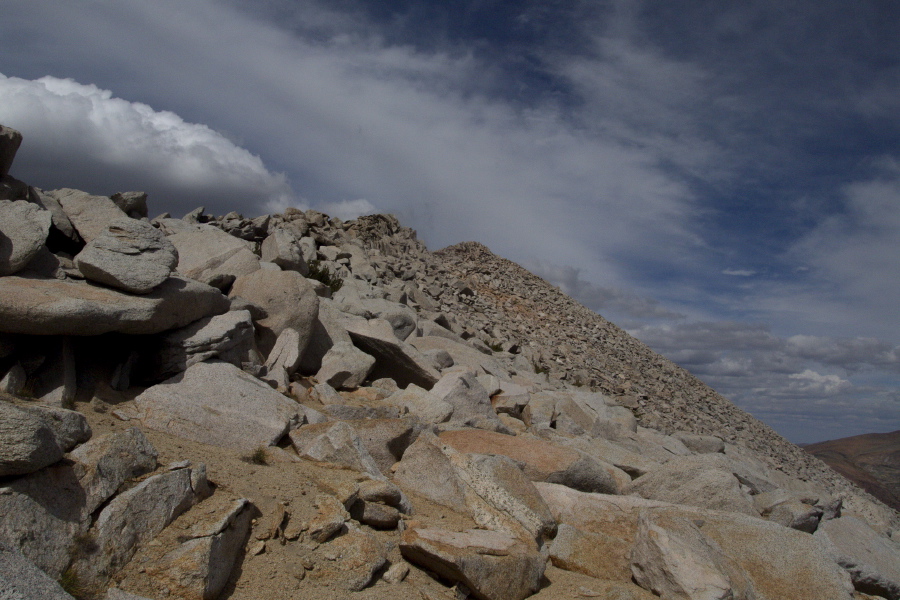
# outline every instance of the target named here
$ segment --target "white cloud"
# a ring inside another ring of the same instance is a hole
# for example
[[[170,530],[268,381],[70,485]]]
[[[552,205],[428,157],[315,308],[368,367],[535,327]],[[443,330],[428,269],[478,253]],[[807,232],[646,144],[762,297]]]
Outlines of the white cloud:
[[[730,268],[722,271],[723,274],[731,276],[746,277],[750,277],[756,275],[756,271],[747,269],[730,269]]]
[[[360,216],[376,214],[381,213],[373,204],[364,199],[358,199],[346,201],[324,203],[320,207],[322,211],[331,216],[346,220],[354,219]]]
[[[185,211],[204,203],[211,210],[226,209],[232,201],[283,202],[291,196],[285,175],[270,173],[258,157],[239,147],[205,125],[188,123],[172,112],[155,110],[146,104],[116,98],[111,91],[92,85],[48,76],[32,81],[0,75],[0,121],[23,132],[24,140],[11,173],[39,187],[74,187],[108,195],[129,189],[141,189],[151,193],[151,202],[161,199],[172,209]]]

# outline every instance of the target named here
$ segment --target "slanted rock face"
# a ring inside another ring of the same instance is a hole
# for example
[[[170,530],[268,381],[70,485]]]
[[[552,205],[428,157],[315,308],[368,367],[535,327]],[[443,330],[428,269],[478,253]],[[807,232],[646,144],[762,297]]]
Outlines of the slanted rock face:
[[[0,125],[0,177],[4,177],[8,174],[18,149],[20,146],[23,138],[21,133],[14,129]]]
[[[249,248],[247,243],[217,228],[206,225],[190,225],[182,221],[176,221],[177,225],[185,230],[169,235],[169,241],[177,248],[179,259],[177,271],[185,276],[207,283],[224,276],[238,277],[252,273],[260,268],[259,259]]]
[[[57,200],[72,224],[85,242],[89,242],[103,233],[111,222],[127,216],[110,198],[102,196],[95,196],[79,190],[67,188],[46,192]]]
[[[135,399],[136,416],[144,426],[211,445],[252,450],[260,446],[273,445],[286,433],[290,425],[298,420],[298,405],[260,381],[230,364],[221,362],[203,362],[192,366],[182,374],[146,390]]]
[[[861,520],[851,516],[846,516],[837,519],[826,521],[814,535],[825,544],[828,554],[849,573],[856,589],[861,592],[885,597],[891,600],[900,599],[900,545],[881,536]]]
[[[228,300],[216,289],[198,282],[172,276],[151,292],[142,296],[135,296],[81,282],[31,279],[12,276],[0,278],[0,331],[34,335],[98,335],[111,332],[134,334],[151,334],[186,325],[203,317],[226,312],[229,307]]]
[[[292,271],[277,271],[262,269],[251,274],[239,277],[234,283],[230,292],[231,297],[239,296],[262,307],[269,316],[257,322],[257,340],[260,351],[267,356],[274,346],[279,334],[287,328],[294,328],[299,334],[298,347],[301,355],[309,341],[314,323],[318,314],[319,300],[311,284],[299,273]]]
[[[72,596],[65,592],[55,580],[37,567],[16,549],[0,544],[0,598],[7,600],[74,600]]]
[[[158,229],[143,221],[127,218],[119,218],[112,222],[75,257],[75,264],[87,279],[135,294],[146,294],[168,278],[178,262],[177,250]]]
[[[0,476],[27,474],[54,463],[62,458],[64,453],[73,448],[76,444],[87,441],[91,435],[91,430],[83,416],[75,411],[45,407],[16,405],[9,402],[0,400]]]
[[[50,212],[43,210],[35,204],[23,200],[18,201],[0,200],[0,276],[10,275],[21,270],[38,254],[45,242],[50,229],[51,217]]]

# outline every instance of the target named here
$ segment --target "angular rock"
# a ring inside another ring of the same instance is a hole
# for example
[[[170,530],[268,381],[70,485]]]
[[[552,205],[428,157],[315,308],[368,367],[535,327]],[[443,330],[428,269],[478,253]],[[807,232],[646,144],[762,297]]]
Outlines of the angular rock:
[[[65,592],[57,582],[27,559],[22,553],[15,548],[0,544],[0,597],[4,600],[75,600],[72,596]]]
[[[146,294],[168,278],[178,263],[177,250],[158,229],[143,221],[123,217],[112,221],[75,257],[75,264],[86,279],[136,294]]]
[[[152,345],[150,360],[153,364],[150,370],[151,377],[156,379],[168,378],[184,371],[195,364],[214,358],[240,367],[243,362],[260,363],[260,357],[255,345],[254,328],[249,311],[245,310],[233,310],[223,314],[200,319],[185,327],[167,332],[159,337],[157,342]]]
[[[147,572],[154,578],[165,585],[177,597],[213,600],[219,596],[232,576],[232,569],[248,538],[255,509],[249,500],[242,498],[234,502],[223,511],[217,510],[214,514],[215,521],[205,526],[196,527],[193,539],[186,541],[179,547],[165,555],[158,564],[148,568]]]
[[[630,545],[618,538],[601,533],[593,533],[581,530],[566,524],[560,524],[549,551],[550,559],[553,565],[566,570],[582,573],[600,579],[608,580],[629,581],[631,577],[630,560]]]
[[[315,505],[317,509],[317,514],[310,522],[308,531],[312,540],[319,543],[325,543],[342,529],[345,522],[351,519],[343,504],[336,497],[322,494],[317,496],[315,500]]]
[[[403,390],[399,390],[383,400],[384,404],[395,406],[412,414],[422,422],[436,424],[448,421],[453,413],[453,406],[437,397],[430,392],[414,384],[410,384]]]
[[[395,529],[400,519],[400,512],[395,508],[378,503],[364,501],[359,499],[350,509],[350,514],[352,518],[375,529],[381,529],[386,530]]]
[[[36,406],[27,406],[6,401],[0,397],[0,476],[27,474],[54,463],[61,459],[64,453],[72,449],[76,444],[87,441],[91,435],[91,431],[83,415],[69,410]]]
[[[336,584],[350,592],[359,592],[371,583],[375,575],[387,562],[386,551],[376,537],[369,533],[352,528],[348,533],[337,538],[328,543],[325,551],[331,556],[336,556],[335,560],[325,567],[325,576],[333,580]]]
[[[80,282],[28,279],[13,276],[0,278],[0,331],[37,335],[98,335],[111,332],[134,334],[151,334],[186,325],[204,317],[227,312],[229,302],[217,289],[186,279],[171,277],[149,294],[136,296]]]
[[[720,549],[708,540],[695,524],[686,519],[671,515],[659,515],[648,512],[641,515],[631,558],[631,567],[636,583],[657,595],[665,598],[689,600],[729,600],[735,597],[735,591],[720,562]]]
[[[210,283],[223,276],[240,277],[252,273],[260,268],[258,257],[250,249],[247,243],[217,228],[207,225],[193,226],[188,230],[177,232],[167,238],[177,248],[179,259],[177,271],[185,276],[206,283]]]
[[[147,193],[139,191],[114,193],[110,198],[123,212],[133,219],[140,219],[148,217],[147,197]]]
[[[445,337],[436,336],[410,337],[409,342],[421,352],[433,350],[443,350],[449,353],[453,360],[455,365],[461,365],[476,373],[484,373],[493,375],[499,378],[509,379],[509,371],[502,366],[498,360],[477,350],[467,343],[461,343]]]
[[[299,422],[297,404],[245,372],[230,364],[221,362],[203,362],[194,365],[181,374],[146,390],[135,399],[136,416],[144,426],[198,442],[229,448],[253,450],[261,446],[273,445],[284,436],[291,424]]]
[[[354,428],[364,446],[377,464],[381,472],[387,473],[394,464],[401,459],[405,451],[415,440],[423,428],[415,419],[407,418],[376,418],[372,419],[353,420],[348,423]]]
[[[851,516],[846,516],[823,522],[814,536],[823,542],[830,556],[849,573],[856,589],[863,593],[881,596],[890,600],[900,600],[900,545],[881,536],[861,520]]]
[[[796,500],[789,500],[776,506],[768,513],[768,519],[781,525],[787,527],[808,533],[812,533],[816,531],[823,513],[822,509]]]
[[[35,204],[22,200],[16,201],[0,200],[0,276],[10,275],[24,269],[44,246],[50,229],[51,213],[40,208]]]
[[[329,299],[320,297],[318,314],[313,324],[312,334],[301,358],[300,369],[303,373],[314,374],[321,368],[322,360],[329,350],[335,345],[342,343],[352,344],[351,339],[339,316],[340,312]]]
[[[708,453],[725,453],[725,442],[719,437],[707,435],[700,435],[683,432],[677,432],[672,435],[684,444],[689,449],[699,454]]]
[[[22,141],[22,134],[16,130],[6,126],[0,125],[0,178],[7,175]]]
[[[371,375],[374,379],[386,377],[395,380],[402,388],[411,383],[429,390],[441,377],[427,358],[422,355],[413,347],[397,339],[390,324],[386,321],[379,319],[366,320],[362,319],[347,319],[343,323],[356,346],[377,360]]]
[[[83,240],[88,243],[103,233],[110,223],[120,218],[128,216],[108,197],[100,196],[95,196],[79,190],[67,188],[45,192],[58,201],[68,218]]]
[[[417,327],[417,316],[414,310],[405,305],[387,300],[375,298],[376,299],[365,299],[361,300],[361,307],[375,318],[385,320],[390,324],[397,339],[402,341],[407,340]]]
[[[383,475],[374,459],[365,447],[357,432],[349,424],[342,422],[307,425],[291,431],[289,434],[292,444],[300,456],[322,462],[327,462],[342,465],[368,474],[377,479],[384,479]]]
[[[139,429],[130,428],[124,431],[112,433],[90,440],[69,453],[67,457],[75,462],[73,468],[84,495],[84,514],[89,515],[104,502],[114,495],[123,483],[155,470],[157,463],[157,452]]]
[[[319,299],[309,282],[299,273],[292,271],[274,271],[262,269],[251,274],[238,277],[231,288],[230,296],[239,296],[262,307],[267,313],[267,317],[257,321],[257,342],[260,350],[266,357],[272,349],[279,334],[286,329],[293,328],[300,334],[298,349],[302,353],[309,341],[318,312]]]
[[[508,534],[498,531],[470,530],[463,532],[455,532],[434,528],[409,528],[402,534],[400,545],[400,550],[406,560],[425,568],[451,581],[463,583],[479,600],[522,600],[538,590],[546,565],[546,558],[537,551]]]
[[[492,408],[487,392],[478,382],[474,373],[467,371],[453,371],[443,375],[439,381],[430,389],[431,393],[441,400],[453,406],[454,410],[451,418],[451,422],[464,425],[488,428],[503,428]]]
[[[80,242],[80,237],[57,199],[48,193],[38,188],[30,188],[34,192],[28,196],[29,201],[34,203],[41,208],[50,212],[52,226],[66,239],[73,242]]]
[[[300,361],[301,353],[301,334],[295,328],[289,327],[279,333],[265,363],[268,381],[275,381],[278,387],[287,387],[290,382],[290,377],[296,371]]]
[[[191,469],[178,469],[153,476],[114,498],[101,512],[91,530],[96,551],[86,553],[74,562],[73,567],[80,577],[94,585],[102,585],[128,562],[140,546],[150,541],[170,523],[194,503],[195,497],[191,486]]]
[[[623,492],[627,494],[635,493],[645,498],[718,510],[743,513],[753,516],[759,516],[749,496],[741,490],[739,482],[732,473],[730,465],[724,456],[715,454],[676,458],[670,461],[653,471],[634,480]]]
[[[632,481],[627,474],[614,467],[575,450],[562,447],[542,440],[520,436],[514,436],[479,430],[466,429],[439,433],[439,439],[460,452],[504,455],[522,464],[525,475],[533,481],[543,481],[565,485],[581,491],[617,494]]]
[[[351,344],[345,342],[332,346],[322,359],[322,365],[315,377],[318,381],[327,383],[337,389],[354,389],[360,386],[375,365],[375,358],[356,348]]]
[[[455,467],[441,449],[441,444],[434,434],[427,431],[419,435],[415,442],[404,452],[402,459],[395,470],[393,478],[395,482],[408,492],[414,492],[444,506],[463,512],[467,511],[466,496],[466,484],[457,476]]]
[[[295,232],[285,229],[277,229],[263,241],[260,250],[262,260],[276,264],[283,270],[295,271],[305,276],[310,272],[307,263],[304,257],[303,250],[299,242],[301,236]]]

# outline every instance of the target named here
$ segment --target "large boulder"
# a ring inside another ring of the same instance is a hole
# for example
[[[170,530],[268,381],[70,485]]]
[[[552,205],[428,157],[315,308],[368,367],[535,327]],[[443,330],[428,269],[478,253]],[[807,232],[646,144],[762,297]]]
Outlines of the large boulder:
[[[75,600],[56,581],[30,561],[16,548],[0,544],[0,597],[4,600]]]
[[[155,342],[151,344],[148,359],[151,365],[148,369],[151,377],[158,380],[173,376],[200,362],[214,358],[240,367],[243,362],[260,362],[255,343],[255,332],[250,313],[246,310],[235,310],[219,315],[200,319],[185,327],[167,332],[159,336]]]
[[[289,433],[291,441],[298,454],[302,457],[317,461],[338,464],[369,475],[378,479],[385,479],[376,462],[353,427],[345,422],[335,422],[307,425],[293,430]]]
[[[18,149],[22,141],[22,134],[18,131],[0,124],[0,177],[4,177],[8,174]]]
[[[87,441],[91,435],[91,431],[83,415],[73,411],[63,409],[15,404],[7,401],[0,401],[0,476],[27,474],[58,461],[77,444]]]
[[[45,192],[58,201],[66,215],[83,240],[88,243],[103,233],[111,222],[127,216],[110,198],[102,196],[95,196],[79,190],[67,188]]]
[[[617,494],[632,481],[624,471],[576,450],[562,447],[540,439],[522,436],[514,436],[474,429],[443,431],[439,436],[440,441],[461,452],[504,455],[522,464],[525,475],[533,481],[543,481],[565,485],[581,491]]]
[[[0,200],[0,276],[10,275],[23,269],[38,253],[43,247],[49,232],[51,221],[51,213],[42,209],[35,204],[22,200],[16,201]]]
[[[143,221],[123,217],[113,221],[82,250],[74,259],[76,265],[86,279],[136,294],[146,294],[167,279],[178,263],[177,250],[158,229]]]
[[[348,318],[342,322],[355,345],[368,354],[376,358],[376,362],[371,375],[373,379],[390,378],[395,380],[402,388],[411,383],[430,390],[440,376],[429,360],[412,346],[398,339],[390,323],[381,319]]]
[[[454,532],[436,528],[417,527],[407,529],[401,537],[400,551],[407,560],[453,582],[463,583],[478,600],[522,600],[539,590],[546,564],[546,557],[531,546],[506,533],[498,531],[474,530]]]
[[[400,410],[414,414],[421,422],[435,424],[446,422],[453,413],[453,406],[437,397],[430,392],[414,384],[409,384],[405,389],[397,391],[383,400],[384,405],[397,406]]]
[[[720,454],[706,454],[702,455],[680,457],[669,461],[655,470],[636,479],[625,489],[623,493],[635,493],[645,498],[711,509],[738,512],[754,516],[759,516],[749,495],[742,490],[739,482],[732,472],[731,466],[726,458]]]
[[[185,278],[171,277],[147,295],[136,296],[82,282],[28,279],[12,276],[0,278],[0,331],[36,335],[98,335],[111,332],[134,334],[151,334],[186,325],[204,317],[227,312],[229,301],[215,288]]]
[[[209,225],[189,225],[182,221],[178,224],[183,230],[168,236],[169,241],[177,248],[179,259],[177,271],[185,276],[206,283],[215,283],[226,278],[234,278],[249,274],[260,269],[259,259],[251,250],[248,243],[217,228]]]
[[[881,536],[863,521],[851,516],[845,516],[836,519],[825,521],[815,533],[815,537],[824,543],[829,553],[850,575],[856,589],[863,593],[882,596],[891,600],[900,600],[900,545]]]
[[[262,243],[260,249],[262,260],[276,264],[283,270],[296,271],[305,276],[310,272],[303,253],[303,249],[300,243],[301,236],[295,231],[279,228],[269,235]]]
[[[284,436],[290,426],[298,421],[298,405],[262,382],[232,365],[224,362],[203,362],[194,365],[181,374],[147,389],[135,399],[135,412],[132,416],[140,420],[144,426],[188,439],[216,446],[249,450],[274,444]]]
[[[278,271],[262,269],[253,273],[239,277],[235,281],[230,292],[231,297],[238,296],[263,308],[268,316],[257,321],[257,341],[260,351],[267,356],[274,346],[279,334],[286,329],[293,328],[300,334],[298,348],[301,355],[309,341],[318,312],[319,300],[312,285],[301,275],[294,271]]]
[[[320,297],[318,314],[314,322],[311,337],[301,357],[299,368],[304,374],[314,374],[321,368],[324,357],[333,346],[343,343],[352,344],[350,336],[342,323],[339,310],[330,299]]]
[[[477,379],[475,373],[465,370],[455,370],[444,374],[441,378],[430,390],[432,394],[441,400],[453,406],[452,423],[456,424],[495,430],[505,430],[493,409],[487,392]]]
[[[373,368],[375,363],[375,358],[365,353],[349,343],[344,342],[333,346],[323,358],[321,367],[315,376],[317,381],[327,383],[337,389],[354,389],[361,385]]]
[[[600,532],[594,533],[577,528],[567,524],[560,524],[549,550],[550,559],[554,566],[567,570],[582,573],[600,579],[622,581],[627,581],[631,578],[630,555],[630,547],[622,539]]]

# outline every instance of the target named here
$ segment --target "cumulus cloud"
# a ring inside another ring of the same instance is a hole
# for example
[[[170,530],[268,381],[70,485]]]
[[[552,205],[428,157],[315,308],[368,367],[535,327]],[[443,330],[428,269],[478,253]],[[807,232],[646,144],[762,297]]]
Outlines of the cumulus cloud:
[[[32,81],[0,74],[0,122],[22,131],[25,138],[12,171],[13,175],[31,184],[46,188],[73,187],[107,195],[120,191],[139,189],[149,192],[152,201],[163,201],[172,212],[184,212],[205,204],[210,211],[226,210],[235,203],[288,203],[291,195],[286,176],[268,171],[261,160],[205,125],[186,122],[173,112],[156,110],[145,104],[116,98],[111,91],[89,84],[47,76]]]

